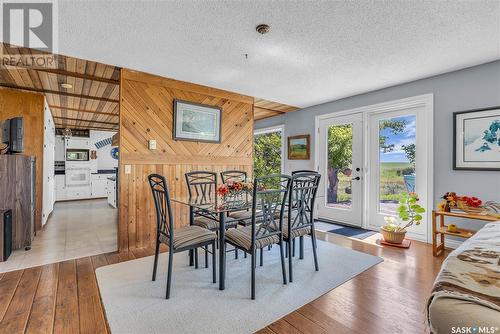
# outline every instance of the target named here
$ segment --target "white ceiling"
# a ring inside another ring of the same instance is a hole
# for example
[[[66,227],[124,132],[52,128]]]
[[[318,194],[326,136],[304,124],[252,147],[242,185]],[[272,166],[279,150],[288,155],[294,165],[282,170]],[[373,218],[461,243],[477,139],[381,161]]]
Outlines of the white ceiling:
[[[59,53],[72,56],[144,71],[172,78],[206,85],[301,107],[312,105],[495,60],[500,58],[500,1],[301,1],[66,1],[58,1],[59,23]],[[254,26],[264,22],[271,25],[271,31],[266,35],[257,34]]]

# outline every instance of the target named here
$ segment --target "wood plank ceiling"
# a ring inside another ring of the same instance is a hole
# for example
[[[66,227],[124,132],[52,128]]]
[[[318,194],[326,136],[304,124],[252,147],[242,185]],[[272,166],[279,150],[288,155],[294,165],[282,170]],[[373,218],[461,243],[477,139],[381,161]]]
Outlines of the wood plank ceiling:
[[[258,120],[267,118],[279,115],[284,113],[291,112],[298,110],[299,108],[292,106],[287,105],[258,98],[255,98],[254,105],[254,120]]]
[[[41,52],[19,47],[11,48],[5,48],[6,44],[2,42],[2,62],[0,66],[0,87],[12,88],[44,93],[53,115],[56,127],[78,129],[118,130],[120,68],[113,66],[61,55],[43,54],[43,58],[53,60],[42,63],[49,66],[36,66],[21,60],[34,59],[30,56],[40,57]],[[72,85],[71,89],[65,89],[60,85],[64,83]]]
[[[2,50],[2,60],[0,64],[0,87],[19,89],[41,93],[45,95],[53,115],[56,127],[60,128],[105,130],[118,131],[120,81],[120,71],[119,67],[62,55],[44,53],[27,48],[19,47],[10,47],[5,43],[1,43]],[[299,108],[258,98],[255,98],[254,111],[254,120],[260,120],[296,110]],[[40,66],[34,66],[29,62],[18,60],[36,57],[40,58],[40,54],[44,58],[54,61],[47,61]],[[61,87],[64,82],[73,86],[69,89]]]

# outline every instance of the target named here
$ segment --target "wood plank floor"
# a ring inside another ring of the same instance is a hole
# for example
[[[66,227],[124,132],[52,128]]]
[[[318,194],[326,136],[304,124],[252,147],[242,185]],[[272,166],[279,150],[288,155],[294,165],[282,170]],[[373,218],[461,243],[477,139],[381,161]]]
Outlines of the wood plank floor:
[[[428,332],[425,322],[425,304],[435,277],[445,256],[433,258],[431,245],[418,242],[414,242],[409,250],[380,246],[327,233],[318,232],[318,238],[359,251],[383,257],[385,262],[373,267],[335,289],[259,331],[260,334],[303,333],[423,333]],[[104,310],[102,305],[94,272],[96,268],[106,265],[152,255],[153,249],[137,249],[127,253],[111,253],[98,255],[0,274],[0,333],[93,333],[110,333]]]

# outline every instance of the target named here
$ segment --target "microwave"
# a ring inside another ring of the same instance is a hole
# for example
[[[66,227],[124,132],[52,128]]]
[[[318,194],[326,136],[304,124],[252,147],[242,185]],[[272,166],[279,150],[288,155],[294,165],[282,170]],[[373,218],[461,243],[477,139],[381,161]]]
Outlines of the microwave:
[[[87,149],[66,149],[66,161],[89,161],[89,150]]]

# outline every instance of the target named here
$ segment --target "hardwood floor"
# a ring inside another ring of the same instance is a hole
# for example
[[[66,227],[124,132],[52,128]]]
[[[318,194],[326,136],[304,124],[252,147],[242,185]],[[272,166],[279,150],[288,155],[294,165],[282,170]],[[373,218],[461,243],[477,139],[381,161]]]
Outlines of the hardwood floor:
[[[389,247],[382,247],[370,243],[354,240],[328,233],[318,232],[318,238],[359,251],[383,257],[385,262],[373,267],[335,289],[259,331],[260,334],[327,333],[423,333],[428,332],[425,321],[425,308],[426,300],[444,256],[433,258],[431,245],[413,241],[410,249],[406,250]],[[152,255],[153,249],[137,249],[127,253],[111,253],[82,258],[0,274],[0,333],[110,333],[102,304],[94,272],[96,268],[106,265]]]

